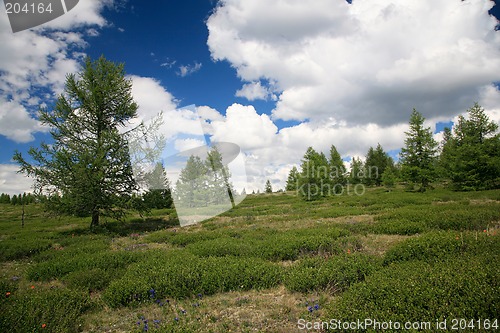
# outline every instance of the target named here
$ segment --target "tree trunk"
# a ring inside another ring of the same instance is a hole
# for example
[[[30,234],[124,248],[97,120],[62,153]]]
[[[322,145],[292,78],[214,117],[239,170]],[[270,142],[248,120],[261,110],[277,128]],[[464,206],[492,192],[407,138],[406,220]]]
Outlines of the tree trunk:
[[[91,229],[98,226],[99,224],[99,211],[100,210],[97,209],[93,210],[92,214]]]

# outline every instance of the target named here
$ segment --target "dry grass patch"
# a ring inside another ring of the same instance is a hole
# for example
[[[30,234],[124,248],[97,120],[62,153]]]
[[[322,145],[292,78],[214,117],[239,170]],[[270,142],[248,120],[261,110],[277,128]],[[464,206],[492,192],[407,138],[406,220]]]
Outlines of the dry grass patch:
[[[135,308],[129,308],[111,309],[104,306],[101,310],[85,315],[85,324],[81,331],[86,332],[105,332],[114,333],[143,331],[144,325],[144,320],[148,320],[149,330],[155,332],[170,332],[173,327],[176,332],[259,332],[280,333],[301,332],[297,326],[297,321],[301,318],[308,320],[318,320],[323,314],[323,307],[331,301],[332,297],[325,293],[302,294],[289,292],[282,286],[277,288],[260,291],[235,292],[223,293],[208,297],[202,296],[195,298],[177,301],[171,300],[164,305],[150,304]],[[307,307],[316,305],[320,308],[310,313]],[[156,327],[155,320],[159,321]]]
[[[412,237],[414,236],[397,235],[375,234],[368,234],[368,235],[360,237],[360,239],[363,245],[363,252],[374,255],[383,256],[388,249],[397,244],[403,241],[408,238]]]

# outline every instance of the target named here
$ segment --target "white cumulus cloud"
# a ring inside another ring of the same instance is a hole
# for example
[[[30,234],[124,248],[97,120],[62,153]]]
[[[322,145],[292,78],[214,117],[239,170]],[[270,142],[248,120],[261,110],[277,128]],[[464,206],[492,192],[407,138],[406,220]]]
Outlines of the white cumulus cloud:
[[[271,94],[271,93],[268,88],[261,85],[260,81],[256,82],[254,82],[246,84],[244,84],[242,88],[240,90],[236,91],[235,96],[239,97],[243,97],[249,100],[250,101],[259,100],[257,99],[263,100],[267,100]]]
[[[112,0],[101,1],[95,0],[82,1],[68,13],[50,22],[34,28],[16,33],[12,33],[6,12],[0,10],[0,44],[2,48],[0,55],[0,116],[2,120],[0,124],[0,134],[16,142],[25,142],[33,140],[33,134],[44,130],[39,124],[35,116],[39,106],[36,102],[40,100],[40,93],[47,103],[63,90],[66,74],[77,72],[80,68],[81,61],[84,54],[80,51],[87,45],[85,37],[96,35],[97,29],[107,24],[101,13],[104,7],[114,5]],[[89,29],[79,29],[85,27]]]
[[[275,119],[291,120],[321,119],[332,117],[339,121],[345,121],[352,126],[373,123],[385,126],[407,121],[407,113],[414,107],[428,118],[445,117],[451,118],[480,98],[482,89],[500,78],[500,34],[495,31],[496,19],[488,14],[488,10],[495,4],[491,1],[477,0],[454,1],[412,0],[402,1],[388,0],[356,0],[350,5],[343,1],[313,0],[254,1],[222,0],[207,22],[209,33],[208,45],[214,60],[228,60],[243,81],[250,83],[263,79],[272,81],[281,94],[272,115]]]

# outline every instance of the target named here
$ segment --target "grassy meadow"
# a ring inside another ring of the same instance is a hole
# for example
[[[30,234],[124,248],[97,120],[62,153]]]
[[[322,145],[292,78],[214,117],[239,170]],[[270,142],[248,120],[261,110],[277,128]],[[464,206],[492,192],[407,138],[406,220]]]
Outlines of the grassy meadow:
[[[22,207],[0,204],[0,332],[324,332],[327,328],[299,330],[298,321],[317,322],[335,319],[349,322],[371,318],[381,321],[431,321],[457,318],[494,321],[500,312],[500,190],[476,192],[453,192],[440,188],[422,193],[411,193],[399,188],[389,191],[375,187],[361,196],[345,194],[307,203],[292,193],[250,195],[236,208],[222,215],[189,227],[178,227],[174,210],[158,210],[143,218],[130,213],[125,222],[105,221],[93,233],[89,229],[90,219],[52,216],[37,205],[25,206],[25,227],[21,227]],[[462,332],[478,330],[469,324]]]

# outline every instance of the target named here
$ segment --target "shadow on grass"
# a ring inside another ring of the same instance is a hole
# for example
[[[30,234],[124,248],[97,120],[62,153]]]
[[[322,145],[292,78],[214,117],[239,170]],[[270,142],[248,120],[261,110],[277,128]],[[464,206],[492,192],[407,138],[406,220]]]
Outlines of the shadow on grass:
[[[124,221],[107,221],[102,223],[97,227],[90,229],[90,227],[73,229],[60,232],[60,234],[66,236],[71,235],[80,236],[78,235],[101,234],[115,235],[122,236],[126,236],[131,234],[155,231],[168,228],[180,227],[179,220],[176,218],[148,217],[143,218],[138,218],[128,219]]]
[[[147,217],[142,219],[140,218],[136,218],[126,221],[114,221],[105,223],[95,230],[96,232],[100,231],[97,229],[103,229],[103,231],[123,236],[129,235],[133,233],[151,232],[167,228],[171,228],[180,226],[179,222],[177,218],[167,218],[169,219],[158,217]]]

